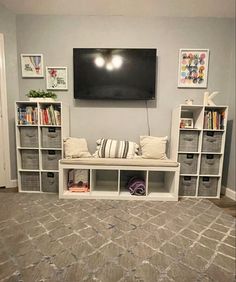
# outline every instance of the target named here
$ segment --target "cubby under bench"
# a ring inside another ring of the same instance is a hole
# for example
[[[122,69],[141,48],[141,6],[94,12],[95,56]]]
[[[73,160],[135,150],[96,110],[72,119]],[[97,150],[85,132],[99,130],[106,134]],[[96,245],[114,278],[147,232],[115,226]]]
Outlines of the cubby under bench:
[[[179,163],[171,160],[138,159],[84,158],[79,158],[77,159],[63,159],[59,161],[59,197],[66,199],[93,199],[142,200],[171,201],[178,201],[179,177],[180,168]],[[89,190],[88,192],[71,192],[68,187],[69,175],[72,170],[77,170],[87,173]],[[145,195],[141,196],[131,195],[126,186],[128,181],[132,176],[139,177],[145,181],[146,190]]]

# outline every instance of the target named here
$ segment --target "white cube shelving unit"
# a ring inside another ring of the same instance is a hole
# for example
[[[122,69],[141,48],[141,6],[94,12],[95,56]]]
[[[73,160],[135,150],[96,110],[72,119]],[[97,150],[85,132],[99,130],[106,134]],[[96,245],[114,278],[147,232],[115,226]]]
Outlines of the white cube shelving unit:
[[[180,162],[180,172],[179,195],[181,196],[210,198],[219,198],[221,189],[222,174],[227,123],[228,107],[226,106],[214,106],[192,105],[181,105],[173,110],[172,115],[171,143],[170,154],[170,158]],[[181,127],[181,119],[191,119],[193,122],[193,128]]]
[[[179,166],[167,167],[145,167],[137,166],[97,165],[67,164],[63,160],[59,162],[60,177],[59,182],[59,197],[64,199],[68,198],[79,199],[106,199],[129,200],[146,200],[169,201],[178,201]],[[68,191],[68,174],[71,169],[80,170],[87,170],[89,175],[89,183],[90,191],[80,193]],[[126,186],[128,181],[133,176],[139,177],[145,180],[146,191],[145,195],[139,196],[131,195]]]
[[[58,192],[59,175],[58,161],[63,157],[63,138],[69,136],[68,117],[68,107],[61,104],[61,102],[17,101],[15,105],[16,143],[17,159],[18,188],[19,192],[28,192],[32,193],[49,192]],[[55,115],[52,109],[50,113],[48,109],[49,120],[45,120],[44,112],[50,107],[57,112]]]

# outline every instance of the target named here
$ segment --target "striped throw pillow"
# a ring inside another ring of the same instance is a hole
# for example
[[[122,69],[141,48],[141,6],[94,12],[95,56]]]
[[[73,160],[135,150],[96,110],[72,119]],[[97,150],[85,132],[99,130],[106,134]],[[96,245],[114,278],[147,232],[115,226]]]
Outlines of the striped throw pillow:
[[[94,154],[94,157],[101,158],[133,158],[137,155],[139,146],[134,142],[128,141],[121,141],[109,139],[103,139],[103,138],[96,141],[97,145],[97,150]]]

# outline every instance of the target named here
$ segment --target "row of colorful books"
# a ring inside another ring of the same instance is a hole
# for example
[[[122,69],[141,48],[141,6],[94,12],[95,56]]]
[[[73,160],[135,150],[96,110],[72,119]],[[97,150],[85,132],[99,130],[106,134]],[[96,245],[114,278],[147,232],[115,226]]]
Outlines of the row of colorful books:
[[[204,117],[204,128],[207,129],[216,129],[214,130],[220,129],[224,129],[224,124],[225,112],[220,112],[212,110],[208,110],[210,111],[206,111]]]
[[[51,105],[43,109],[40,109],[40,120],[42,125],[61,125],[61,113],[59,109],[54,107],[55,106]]]
[[[20,107],[17,109],[18,119],[18,124],[21,125],[37,125],[38,123],[38,112],[37,107],[27,106],[25,107]]]

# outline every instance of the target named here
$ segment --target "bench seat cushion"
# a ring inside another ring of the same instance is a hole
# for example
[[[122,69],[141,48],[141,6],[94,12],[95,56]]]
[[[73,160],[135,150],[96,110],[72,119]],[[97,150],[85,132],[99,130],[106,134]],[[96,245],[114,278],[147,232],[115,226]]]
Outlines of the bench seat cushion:
[[[154,159],[146,159],[138,158],[128,159],[108,158],[75,158],[71,159],[63,159],[59,162],[62,164],[66,164],[91,165],[100,165],[107,166],[105,165],[118,166],[134,166],[153,167],[178,167],[180,163],[171,160],[169,159],[162,160]]]

